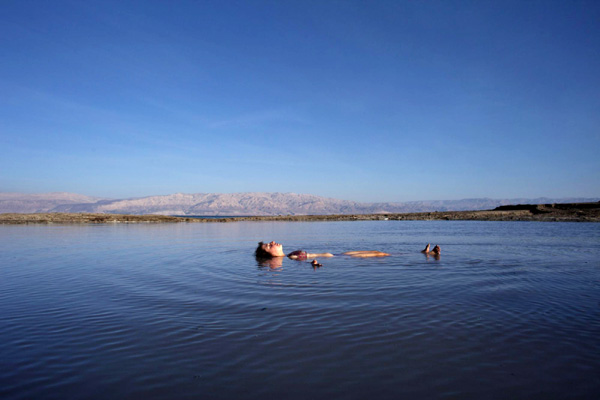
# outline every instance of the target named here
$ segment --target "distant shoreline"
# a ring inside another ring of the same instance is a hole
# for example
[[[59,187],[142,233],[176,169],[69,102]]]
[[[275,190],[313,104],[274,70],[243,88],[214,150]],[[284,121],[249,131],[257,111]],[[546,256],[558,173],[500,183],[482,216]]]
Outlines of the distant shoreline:
[[[271,216],[219,217],[201,218],[188,216],[136,215],[89,213],[40,213],[28,214],[10,213],[0,214],[0,224],[96,224],[119,223],[221,223],[251,221],[285,221],[289,222],[300,221],[360,221],[383,220],[446,220],[499,221],[543,221],[566,222],[600,222],[600,202],[592,203],[534,204],[500,206],[493,210],[425,212],[408,213],[367,214],[331,215],[301,215]]]

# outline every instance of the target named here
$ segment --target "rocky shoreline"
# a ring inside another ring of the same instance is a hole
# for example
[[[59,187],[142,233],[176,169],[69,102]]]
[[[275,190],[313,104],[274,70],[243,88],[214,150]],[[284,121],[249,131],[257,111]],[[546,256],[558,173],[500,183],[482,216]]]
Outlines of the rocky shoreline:
[[[177,217],[156,215],[132,215],[89,213],[46,213],[24,214],[12,213],[0,214],[0,224],[95,224],[118,223],[219,223],[249,221],[357,221],[380,220],[464,220],[487,221],[548,221],[571,222],[600,222],[600,202],[592,203],[532,204],[502,206],[493,210],[473,211],[434,212],[374,214],[328,215],[260,216],[246,217],[210,218]]]

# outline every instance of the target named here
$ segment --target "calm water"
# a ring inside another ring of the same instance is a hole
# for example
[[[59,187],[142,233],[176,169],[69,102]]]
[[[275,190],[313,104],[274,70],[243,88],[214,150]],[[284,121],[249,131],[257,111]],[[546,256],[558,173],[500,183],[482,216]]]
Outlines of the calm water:
[[[600,398],[600,224],[505,222],[375,221],[365,222],[260,223],[66,226],[0,226],[0,399],[184,399],[345,398],[446,398],[469,399]],[[343,256],[319,260],[325,265],[315,271],[308,263],[285,259],[280,266],[259,264],[252,255],[258,240],[282,241],[287,252],[297,249],[338,253],[349,250],[376,249],[394,254],[385,259],[355,259]],[[442,259],[428,258],[418,252],[429,242],[442,245]]]

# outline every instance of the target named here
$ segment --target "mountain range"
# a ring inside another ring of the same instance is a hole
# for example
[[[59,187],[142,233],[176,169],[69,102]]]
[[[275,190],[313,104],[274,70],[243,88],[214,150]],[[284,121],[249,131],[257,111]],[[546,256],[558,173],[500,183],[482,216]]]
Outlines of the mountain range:
[[[522,198],[502,199],[480,198],[453,200],[365,203],[322,197],[308,194],[284,193],[216,193],[176,194],[124,199],[107,199],[70,193],[53,193],[31,194],[0,192],[0,213],[40,213],[51,212],[84,213],[147,214],[172,215],[235,216],[297,215],[354,214],[400,213],[441,211],[488,210],[502,205],[517,204],[536,204],[586,202],[598,201],[600,198]]]

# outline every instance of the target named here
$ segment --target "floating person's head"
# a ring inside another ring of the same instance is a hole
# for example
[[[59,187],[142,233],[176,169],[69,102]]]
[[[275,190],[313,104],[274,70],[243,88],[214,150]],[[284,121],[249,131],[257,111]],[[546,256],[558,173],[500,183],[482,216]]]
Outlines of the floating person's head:
[[[440,255],[441,253],[441,249],[439,245],[437,245],[433,248],[432,253],[434,253],[436,255]]]
[[[254,255],[259,258],[285,257],[285,254],[282,249],[282,245],[273,241],[269,242],[270,243],[259,242],[257,248]]]

